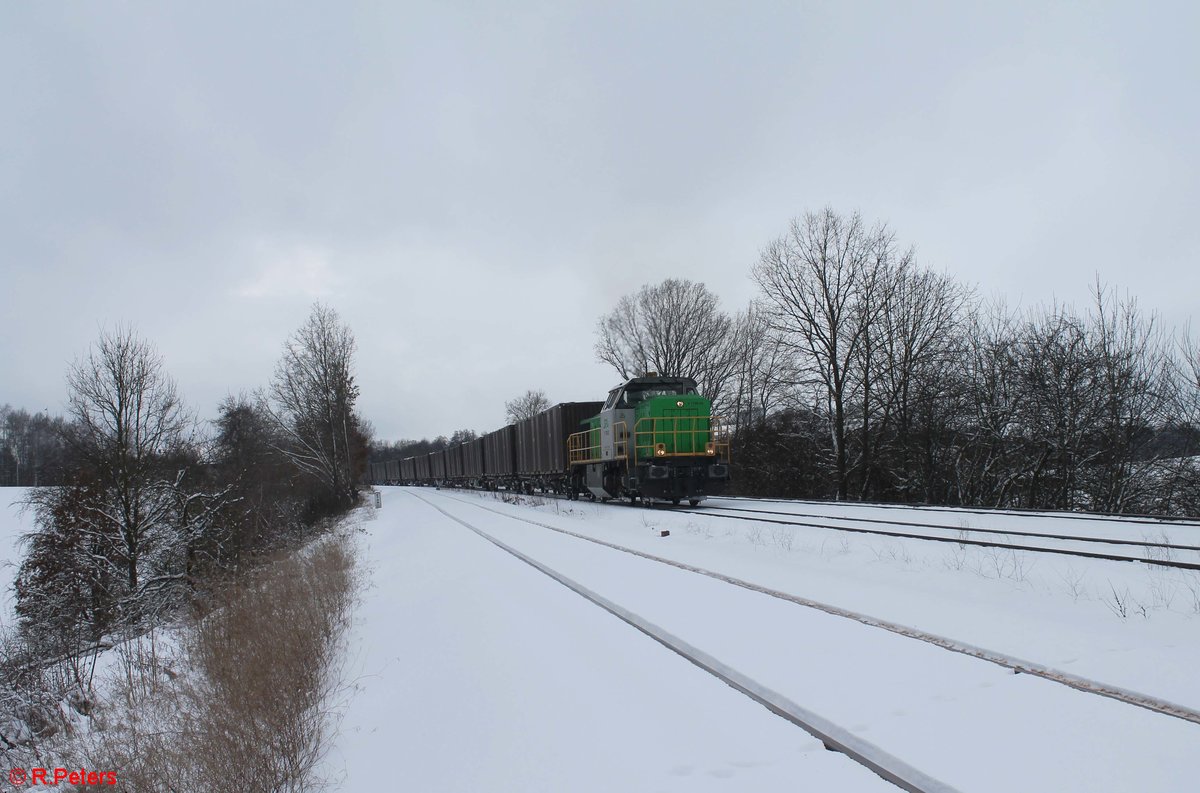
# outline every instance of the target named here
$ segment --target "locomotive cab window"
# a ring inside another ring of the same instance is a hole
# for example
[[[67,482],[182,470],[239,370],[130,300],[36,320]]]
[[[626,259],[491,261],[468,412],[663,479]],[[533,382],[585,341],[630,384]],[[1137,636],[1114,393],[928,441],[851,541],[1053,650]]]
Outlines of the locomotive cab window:
[[[627,388],[621,394],[618,406],[624,408],[630,408],[635,407],[644,400],[660,396],[694,395],[698,392],[694,386],[682,383],[675,384],[662,383],[650,385],[640,386],[634,385]]]

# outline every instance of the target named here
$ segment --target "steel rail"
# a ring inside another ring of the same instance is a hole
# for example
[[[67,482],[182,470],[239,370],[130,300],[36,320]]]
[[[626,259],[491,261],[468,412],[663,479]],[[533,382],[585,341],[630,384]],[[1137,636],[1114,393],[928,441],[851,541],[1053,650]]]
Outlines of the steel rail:
[[[958,793],[957,789],[932,777],[879,747],[761,684],[670,632],[606,598],[445,510],[417,493],[413,495],[440,513],[576,593],[751,699],[821,741],[827,749],[839,752],[909,793]]]
[[[789,521],[767,518],[758,518],[740,515],[724,515],[712,511],[713,506],[703,509],[671,507],[670,511],[679,514],[692,514],[714,518],[750,521],[871,535],[1015,550],[1056,554],[1110,561],[1133,562],[1172,568],[1200,571],[1200,563],[1143,557],[1135,557],[1073,549],[994,542],[956,537],[949,537],[890,531],[807,521]],[[1006,532],[999,530],[977,530],[916,523],[911,525],[938,530],[991,532],[1013,536],[1022,532]],[[1200,551],[1200,547],[1165,545],[1135,542],[1137,546]],[[521,494],[522,495],[562,500],[570,500],[565,496],[549,493]],[[1080,537],[1064,537],[1064,539],[1086,543],[1097,540]],[[828,520],[855,521],[859,519],[822,516]],[[868,520],[862,520],[857,522],[879,522]],[[786,515],[795,513],[778,513]]]
[[[951,537],[941,537],[905,532],[896,532],[819,523],[750,517],[741,515],[729,515],[690,509],[676,509],[671,512],[701,515],[714,518],[751,521],[855,533],[967,545],[1056,554],[1113,561],[1134,562],[1181,569],[1200,570],[1200,562],[1188,562],[1124,556],[1090,551],[1011,544]]]
[[[1195,516],[1154,515],[1138,513],[1092,512],[1079,512],[1060,510],[1040,510],[1035,508],[1015,507],[994,508],[937,504],[918,504],[866,501],[848,501],[844,502],[806,499],[763,498],[742,496],[718,496],[726,500],[742,500],[756,502],[795,504],[839,505],[901,510],[927,510],[988,515],[1034,516],[1042,518],[1072,520],[1086,520],[1164,526],[1177,526],[1200,529],[1200,524]]]
[[[1016,530],[1010,531],[999,529],[960,527],[909,521],[901,521],[878,518],[844,517],[814,513],[804,513],[753,509],[742,507],[729,507],[710,504],[705,506],[705,511],[712,510],[734,511],[804,518],[821,518],[829,520],[923,528],[983,534],[1030,537],[1092,543],[1123,545],[1185,551],[1200,551],[1200,545],[1181,545],[1165,542],[1106,537],[1080,536]]]
[[[679,569],[719,580],[729,584],[805,607],[855,621],[995,664],[1017,673],[1028,674],[1087,693],[1101,696],[1200,725],[1200,710],[1144,693],[1097,681],[1014,656],[980,647],[905,625],[767,587],[721,573],[638,550],[562,528],[447,495],[453,501],[498,515]]]

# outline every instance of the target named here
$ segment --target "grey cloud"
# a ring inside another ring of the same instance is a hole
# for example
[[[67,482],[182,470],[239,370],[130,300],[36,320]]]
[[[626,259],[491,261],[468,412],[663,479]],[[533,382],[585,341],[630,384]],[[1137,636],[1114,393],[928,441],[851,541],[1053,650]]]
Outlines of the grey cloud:
[[[800,212],[828,204],[888,222],[923,261],[1011,301],[1084,300],[1094,274],[1135,293],[1174,324],[1192,319],[1198,279],[1198,105],[1191,99],[1200,61],[1190,40],[1200,21],[1192,4],[1119,5],[826,3],[200,4],[6,4],[0,11],[0,232],[4,238],[1,357],[10,365],[0,399],[36,409],[61,403],[63,365],[89,345],[98,325],[129,318],[157,343],[198,411],[210,416],[222,394],[264,384],[283,340],[318,296],[338,309],[359,337],[362,407],[384,437],[432,435],[499,424],[505,399],[534,386],[556,399],[594,399],[614,380],[590,355],[595,318],[625,292],[672,275],[704,279],[734,311],[754,294],[746,274],[759,249]]]

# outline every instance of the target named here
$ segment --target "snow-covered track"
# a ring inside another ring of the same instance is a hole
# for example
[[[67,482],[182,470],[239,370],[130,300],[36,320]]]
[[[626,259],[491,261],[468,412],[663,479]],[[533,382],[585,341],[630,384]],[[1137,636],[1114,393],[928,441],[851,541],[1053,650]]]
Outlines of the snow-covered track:
[[[711,578],[739,587],[798,605],[855,621],[995,664],[1021,674],[1028,674],[1087,693],[1109,698],[1117,701],[1200,725],[1200,711],[1183,705],[1140,692],[1094,680],[1013,656],[894,622],[756,584],[752,582],[589,536],[443,493],[447,498],[510,519],[682,570]]]
[[[786,520],[776,517],[754,517],[743,514],[729,515],[714,511],[713,506],[702,509],[676,509],[672,511],[722,519],[729,519],[873,535],[1021,551],[1056,554],[1109,561],[1132,562],[1179,569],[1200,570],[1200,562],[1191,562],[1147,555],[1138,557],[1073,548],[1018,544],[966,538],[961,533],[979,532],[1013,536],[1022,535],[1048,539],[1051,535],[1014,531],[984,530],[927,524],[912,523],[900,525],[920,526],[926,531],[957,532],[960,536],[941,535],[890,530],[827,522],[831,520],[853,523],[880,523],[885,521],[823,516],[824,521],[807,521]],[[1184,546],[1148,541],[1118,541],[1119,543],[1158,549],[1164,552],[1180,551],[1200,551],[1200,546]],[[1062,536],[1054,538],[1077,543],[1105,543],[1111,540],[1078,536]],[[796,513],[781,513],[747,509],[716,507],[733,511],[792,516],[801,516]]]
[[[909,511],[932,511],[956,514],[999,515],[1073,521],[1085,520],[1166,527],[1179,526],[1200,529],[1200,522],[1193,516],[1152,515],[1139,513],[1083,512],[1010,507],[1006,508],[996,508],[953,506],[937,504],[918,504],[866,501],[855,501],[839,502],[804,499],[789,499],[741,496],[721,496],[721,500],[754,503],[772,503],[805,506],[852,506],[886,510]]]
[[[909,793],[957,793],[956,789],[932,777],[862,738],[759,683],[698,648],[629,610],[613,602],[440,507],[420,494],[413,494],[435,510],[566,587],[639,631],[824,743],[827,748],[841,753]]]
[[[817,513],[754,509],[747,507],[732,507],[708,504],[703,511],[717,510],[805,518],[812,518],[850,522],[913,528],[953,531],[962,533],[1061,540],[1084,543],[1117,545],[1156,549],[1158,551],[1185,551],[1200,552],[1200,545],[1190,545],[1152,540],[1076,534],[1067,534],[1005,529],[950,526],[925,522],[895,520],[857,516],[851,517],[838,517]]]

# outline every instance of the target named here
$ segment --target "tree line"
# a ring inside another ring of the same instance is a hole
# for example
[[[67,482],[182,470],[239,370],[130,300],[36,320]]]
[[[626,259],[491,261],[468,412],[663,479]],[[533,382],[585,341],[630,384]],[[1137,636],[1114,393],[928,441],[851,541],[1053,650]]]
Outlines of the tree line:
[[[44,410],[35,412],[0,404],[0,487],[9,486],[33,487],[60,484],[66,460],[66,450],[62,441],[63,417],[51,416]]]
[[[477,439],[479,435],[476,431],[468,429],[456,430],[451,436],[437,436],[434,440],[424,439],[419,440],[403,439],[394,442],[380,441],[373,441],[370,447],[369,456],[370,462],[383,462],[436,452]],[[551,402],[542,390],[530,389],[518,397],[505,403],[506,411],[505,424],[515,424],[525,419],[530,418],[551,407]]]
[[[1200,515],[1200,349],[1186,334],[1168,333],[1156,316],[1097,281],[1090,304],[1082,310],[1056,303],[1019,311],[980,298],[971,287],[918,264],[913,249],[901,246],[891,228],[827,209],[794,219],[783,235],[765,245],[750,273],[760,292],[750,306],[730,316],[704,284],[673,278],[626,296],[597,325],[595,355],[625,378],[647,370],[694,378],[727,422],[734,441],[735,487],[744,494],[939,504]]]
[[[10,713],[28,713],[39,659],[78,656],[116,632],[136,632],[203,598],[210,587],[239,573],[265,555],[310,535],[323,519],[351,508],[365,467],[370,428],[354,409],[358,394],[353,371],[355,344],[352,334],[332,309],[316,304],[306,323],[287,339],[269,386],[254,393],[225,398],[214,421],[201,423],[187,407],[155,346],[127,325],[108,330],[67,370],[67,416],[51,420],[8,410],[6,440],[21,450],[17,458],[26,469],[38,453],[57,484],[30,490],[26,504],[34,513],[35,529],[22,540],[24,553],[15,581],[17,632],[6,637],[1,705]],[[91,680],[78,679],[77,691],[87,695]]]

